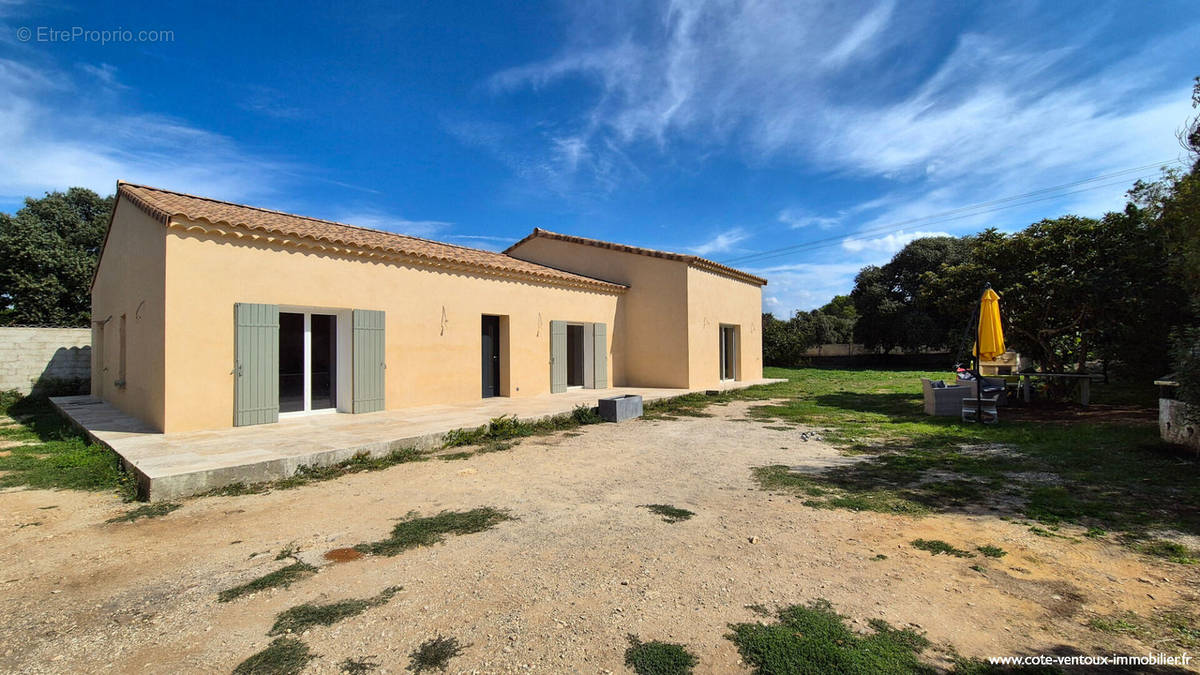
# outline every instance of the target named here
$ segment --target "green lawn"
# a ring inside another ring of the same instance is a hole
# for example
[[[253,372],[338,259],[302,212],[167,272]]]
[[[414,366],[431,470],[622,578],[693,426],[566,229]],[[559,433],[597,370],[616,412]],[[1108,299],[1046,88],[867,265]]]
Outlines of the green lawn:
[[[785,466],[760,467],[755,474],[763,488],[801,494],[809,506],[917,514],[932,512],[984,512],[1024,520],[1042,533],[1055,534],[1066,524],[1082,526],[1093,537],[1110,537],[1143,552],[1185,562],[1197,556],[1153,538],[1151,532],[1166,529],[1200,535],[1200,485],[1196,480],[1197,463],[1160,442],[1154,423],[1084,421],[1006,422],[1003,407],[999,425],[962,424],[957,418],[924,416],[919,378],[945,378],[944,372],[800,369],[768,369],[765,376],[788,378],[790,382],[714,397],[720,399],[779,399],[752,408],[750,415],[760,420],[822,427],[824,439],[864,461],[815,475],[791,473]],[[1107,395],[1125,405],[1134,397],[1129,388],[1097,386],[1094,402],[1104,404]]]
[[[21,396],[13,392],[0,392],[0,441],[18,443],[0,450],[0,487],[61,488],[87,490],[118,490],[129,499],[134,491],[133,480],[122,470],[119,458],[106,448],[90,443],[52,408],[46,398]]]

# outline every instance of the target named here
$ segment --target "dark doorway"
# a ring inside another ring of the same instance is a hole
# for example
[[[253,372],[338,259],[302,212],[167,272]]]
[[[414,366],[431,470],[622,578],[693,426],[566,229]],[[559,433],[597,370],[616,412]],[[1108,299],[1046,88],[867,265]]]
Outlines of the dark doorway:
[[[322,410],[336,407],[336,315],[312,314],[310,319],[311,323],[311,362],[310,366],[311,410]]]
[[[585,356],[584,325],[567,325],[567,387],[583,387],[585,378],[585,366],[584,362]]]
[[[500,396],[500,316],[483,316],[481,327],[482,388],[482,396],[486,398]]]
[[[305,327],[304,314],[281,312],[279,316],[279,409],[280,413],[305,411],[305,387],[304,383],[305,365]]]

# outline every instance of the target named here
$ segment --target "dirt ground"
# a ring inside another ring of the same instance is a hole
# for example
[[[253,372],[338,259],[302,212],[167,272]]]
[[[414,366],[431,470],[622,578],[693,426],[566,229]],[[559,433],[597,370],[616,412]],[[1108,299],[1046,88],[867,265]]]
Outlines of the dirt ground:
[[[467,460],[419,462],[270,494],[194,499],[163,518],[108,524],[104,521],[131,508],[109,495],[67,491],[10,490],[0,493],[0,616],[0,670],[22,672],[226,672],[265,646],[276,614],[300,603],[371,597],[392,584],[405,587],[391,602],[334,625],[310,630],[304,639],[319,656],[306,672],[335,672],[346,658],[374,657],[383,672],[403,672],[413,648],[436,635],[453,636],[469,647],[450,663],[450,672],[622,672],[627,635],[684,644],[699,657],[701,673],[744,672],[737,651],[726,636],[729,624],[761,619],[748,605],[775,607],[826,598],[859,629],[874,617],[917,630],[969,657],[1063,652],[1145,654],[1153,647],[1087,629],[1088,618],[1129,610],[1145,615],[1193,601],[1198,578],[1189,568],[1145,558],[1108,543],[1038,537],[1021,525],[987,515],[938,515],[919,518],[808,508],[795,497],[774,495],[755,487],[750,468],[773,463],[814,467],[848,461],[822,442],[802,439],[800,428],[783,429],[745,420],[746,402],[709,408],[717,417],[594,425],[572,434],[527,439],[511,451],[477,455]],[[327,550],[381,539],[400,516],[484,506],[507,509],[517,518],[486,532],[455,537],[393,557],[370,557],[322,567],[319,573],[292,586],[218,604],[217,592],[283,566],[274,555],[293,541],[315,562]],[[963,549],[991,543],[1010,552],[1002,559],[933,556],[908,544],[915,538],[943,539]],[[666,503],[697,512],[692,519],[672,525],[638,505]]]

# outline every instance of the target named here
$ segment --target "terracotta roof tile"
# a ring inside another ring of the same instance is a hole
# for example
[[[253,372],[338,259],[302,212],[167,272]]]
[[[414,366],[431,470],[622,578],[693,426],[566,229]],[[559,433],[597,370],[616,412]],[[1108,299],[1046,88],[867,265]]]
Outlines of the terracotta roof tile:
[[[175,218],[229,225],[246,229],[337,244],[353,248],[368,249],[444,264],[462,265],[507,276],[527,277],[553,283],[588,287],[615,292],[625,290],[625,286],[517,259],[506,254],[443,243],[420,238],[233,203],[124,182],[118,182],[118,193],[164,224]]]
[[[533,232],[505,250],[506,255],[526,242],[536,238],[543,238],[568,242],[636,254],[684,262],[692,266],[742,281],[763,286],[767,285],[767,280],[698,256],[670,252],[621,244],[552,232],[536,227]]]

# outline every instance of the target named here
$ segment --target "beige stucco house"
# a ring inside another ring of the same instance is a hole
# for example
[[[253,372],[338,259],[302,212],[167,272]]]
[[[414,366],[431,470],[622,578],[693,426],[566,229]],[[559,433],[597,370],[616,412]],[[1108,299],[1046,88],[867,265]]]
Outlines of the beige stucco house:
[[[761,379],[761,278],[698,257],[632,247],[538,230],[500,254],[122,182],[93,284],[93,395],[159,430],[173,432],[276,422],[282,416],[324,412],[361,413],[498,396],[519,397],[550,395],[576,387],[604,389],[614,386],[706,388],[727,380]]]

